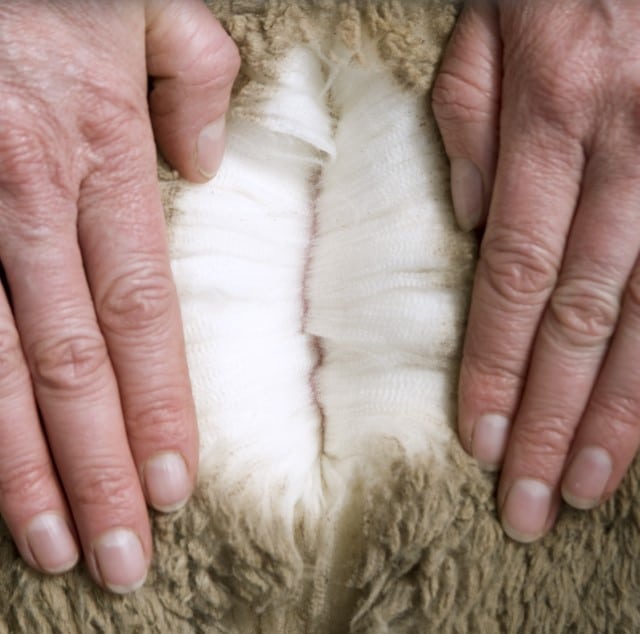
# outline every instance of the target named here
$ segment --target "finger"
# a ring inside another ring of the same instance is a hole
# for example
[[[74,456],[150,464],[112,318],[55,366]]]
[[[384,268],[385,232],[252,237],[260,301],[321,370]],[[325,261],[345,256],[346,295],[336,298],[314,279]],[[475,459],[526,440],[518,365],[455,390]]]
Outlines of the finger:
[[[548,529],[548,512],[541,498],[546,497],[548,505],[555,496],[575,432],[597,377],[618,319],[622,292],[636,258],[640,241],[632,229],[638,210],[638,174],[609,158],[616,153],[607,147],[589,161],[584,177],[584,185],[565,254],[562,270],[537,334],[525,390],[509,441],[498,496],[504,503],[502,517],[506,532],[519,541],[532,541]],[[528,492],[531,487],[535,487],[538,503],[533,514]],[[616,209],[614,217],[603,223],[610,209]],[[617,156],[624,151],[622,145],[617,143]],[[515,485],[517,493],[509,493]]]
[[[433,109],[451,165],[451,190],[457,220],[462,229],[469,230],[483,222],[488,208],[494,177],[496,160],[501,68],[501,42],[496,8],[489,2],[480,0],[466,5],[455,27],[432,92]]]
[[[640,446],[640,367],[637,362],[640,357],[640,259],[629,281],[619,324],[605,363],[574,442],[568,468],[562,482],[562,493],[566,502],[579,509],[590,509],[607,498],[618,486]]]
[[[30,378],[10,309],[4,297],[0,295],[0,438],[0,511],[22,556],[31,566],[50,573],[63,572],[73,567],[80,555],[72,533],[72,523],[38,418]]]
[[[180,507],[187,501],[195,483],[198,460],[198,439],[176,291],[172,281],[165,235],[164,218],[155,173],[155,155],[151,130],[143,121],[130,121],[128,138],[124,147],[119,140],[109,148],[102,167],[85,179],[80,193],[78,229],[87,275],[94,299],[100,324],[117,377],[130,447],[149,502],[158,510],[170,511]]]
[[[189,180],[199,182],[209,179],[216,173],[224,151],[225,129],[225,114],[229,104],[231,89],[240,65],[239,55],[236,46],[201,0],[147,0],[147,69],[154,82],[150,97],[150,112],[157,142],[167,161]]]
[[[28,231],[11,225],[1,241],[7,275],[12,290],[16,320],[52,453],[72,511],[89,568],[98,581],[115,592],[129,591],[144,582],[151,552],[150,529],[143,495],[127,442],[115,379],[95,316],[85,278],[73,220],[76,212],[75,206],[53,194],[21,201],[21,211],[33,220]]]
[[[478,262],[462,359],[459,387],[459,428],[462,444],[486,467],[497,467],[502,460],[512,418],[517,408],[528,367],[533,340],[545,307],[555,283],[577,199],[583,168],[582,145],[576,140],[568,139],[540,118],[523,117],[507,105],[503,115],[502,140],[491,208]]]

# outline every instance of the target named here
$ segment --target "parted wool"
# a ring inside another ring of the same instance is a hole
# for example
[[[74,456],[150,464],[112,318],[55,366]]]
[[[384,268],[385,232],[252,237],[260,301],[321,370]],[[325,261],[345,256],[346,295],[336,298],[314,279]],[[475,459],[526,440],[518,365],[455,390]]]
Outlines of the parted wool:
[[[557,528],[541,541],[527,546],[511,542],[500,529],[495,506],[496,474],[483,474],[459,446],[455,430],[456,376],[475,253],[473,240],[455,228],[449,195],[447,165],[428,104],[428,92],[459,3],[442,0],[403,3],[396,0],[216,0],[209,3],[240,48],[243,64],[229,115],[227,152],[219,174],[209,185],[193,186],[160,169],[172,262],[182,308],[188,357],[201,435],[200,485],[190,505],[173,515],[153,514],[155,556],[146,585],[132,596],[118,597],[97,589],[82,567],[61,577],[42,577],[22,564],[4,527],[0,531],[0,592],[3,596],[0,632],[180,632],[247,633],[586,632],[632,632],[640,630],[640,466],[637,461],[614,498],[592,513],[563,510]]]
[[[235,502],[270,519],[275,513],[293,533],[297,521],[307,518],[304,533],[315,532],[316,525],[350,485],[354,472],[365,470],[371,478],[379,467],[377,455],[404,453],[425,460],[442,456],[451,436],[449,404],[472,256],[469,239],[459,234],[444,202],[432,154],[440,151],[422,128],[425,106],[421,97],[402,91],[371,49],[366,64],[351,64],[348,50],[334,63],[325,63],[307,47],[296,47],[283,59],[278,80],[260,99],[234,113],[230,123],[227,154],[219,174],[210,184],[186,187],[176,200],[171,241],[175,280],[179,290],[201,437],[201,478],[211,478],[222,491],[234,491]]]

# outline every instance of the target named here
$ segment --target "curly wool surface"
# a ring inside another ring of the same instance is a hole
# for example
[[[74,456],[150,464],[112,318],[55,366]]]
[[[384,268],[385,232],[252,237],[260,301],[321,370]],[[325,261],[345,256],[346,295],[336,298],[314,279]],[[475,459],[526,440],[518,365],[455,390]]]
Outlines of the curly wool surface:
[[[475,252],[471,238],[455,229],[447,185],[447,167],[428,106],[427,92],[456,12],[452,3],[348,2],[214,2],[212,7],[241,47],[243,67],[230,114],[228,151],[217,179],[204,186],[187,185],[161,169],[173,266],[182,305],[188,354],[201,432],[201,485],[193,502],[175,516],[154,516],[155,560],[146,586],[132,596],[116,597],[95,588],[82,568],[57,579],[41,577],[19,562],[6,530],[0,532],[0,586],[4,600],[0,631],[51,632],[417,632],[635,631],[640,625],[640,575],[636,464],[615,498],[591,514],[563,511],[558,527],[540,543],[524,546],[508,541],[499,526],[494,505],[494,476],[483,474],[458,446],[454,430],[456,372]]]

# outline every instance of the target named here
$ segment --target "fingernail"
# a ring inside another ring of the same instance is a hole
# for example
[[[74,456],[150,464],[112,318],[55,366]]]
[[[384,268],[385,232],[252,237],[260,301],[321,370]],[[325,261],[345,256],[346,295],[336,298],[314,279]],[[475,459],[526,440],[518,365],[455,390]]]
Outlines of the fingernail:
[[[127,529],[118,528],[109,531],[102,535],[94,544],[94,552],[98,569],[105,586],[114,593],[123,594],[136,590],[144,584],[147,572],[147,564],[141,542],[133,532]]]
[[[38,515],[31,521],[26,530],[26,538],[34,558],[39,566],[48,573],[61,573],[71,569],[78,561],[79,553],[68,526],[62,517],[53,512],[46,512]]]
[[[156,509],[163,512],[172,512],[184,506],[190,496],[192,488],[191,481],[188,474],[185,462],[179,454],[171,452],[165,452],[156,455],[147,462],[144,469],[144,481],[147,491],[149,503]]]
[[[482,468],[489,470],[494,470],[498,468],[502,461],[504,455],[507,442],[509,426],[509,421],[505,416],[494,414],[488,414],[480,417],[474,429],[472,441],[472,454],[479,463]]]
[[[225,141],[225,118],[221,117],[215,121],[205,126],[200,133],[197,143],[196,153],[196,157],[198,169],[203,176],[209,179],[215,176],[223,157]]]
[[[581,449],[571,463],[563,480],[562,495],[566,502],[577,509],[586,510],[595,507],[601,500],[612,472],[613,467],[611,457],[607,451],[598,447],[589,447]]]
[[[451,158],[450,166],[451,190],[454,210],[459,227],[466,232],[473,229],[479,221],[482,211],[484,188],[480,171],[472,161],[464,158]]]
[[[551,492],[548,486],[538,480],[526,478],[521,478],[514,482],[508,494],[502,509],[502,525],[508,536],[517,541],[527,543],[534,541],[543,535],[549,514],[551,498]]]

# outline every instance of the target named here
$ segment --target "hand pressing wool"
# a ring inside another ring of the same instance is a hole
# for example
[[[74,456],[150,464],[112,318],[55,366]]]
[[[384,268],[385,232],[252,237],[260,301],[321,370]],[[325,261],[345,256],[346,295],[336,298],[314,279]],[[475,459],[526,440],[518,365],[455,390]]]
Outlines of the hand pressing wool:
[[[612,496],[636,454],[640,440],[640,163],[636,157],[640,141],[640,5],[633,0],[592,2],[539,0],[486,2],[482,0],[466,4],[446,53],[432,99],[452,169],[452,192],[460,225],[468,229],[486,221],[466,335],[459,387],[459,426],[462,443],[487,468],[502,466],[498,500],[505,530],[518,541],[533,541],[546,533],[555,522],[561,498],[578,509],[590,509]]]
[[[216,172],[222,156],[225,111],[240,60],[234,45],[201,1],[39,3],[27,0],[0,7],[0,254],[12,296],[0,305],[4,368],[0,385],[0,510],[25,561],[44,572],[67,571],[82,549],[94,580],[119,593],[143,583],[152,552],[145,501],[161,510],[175,510],[187,500],[196,478],[198,442],[176,294],[171,280],[155,167],[154,137],[168,162],[190,181],[204,182]],[[203,474],[216,477],[236,499],[235,523],[251,526],[250,513],[286,524],[286,552],[311,552],[340,523],[344,547],[360,507],[353,481],[364,482],[392,455],[445,462],[450,441],[446,405],[464,307],[471,245],[435,207],[413,207],[421,197],[443,203],[430,179],[439,169],[421,145],[418,97],[401,98],[392,76],[371,46],[363,51],[371,66],[347,70],[351,53],[338,47],[327,60],[299,48],[283,63],[278,95],[245,109],[246,121],[235,128],[235,149],[220,183],[210,190],[188,191],[173,210],[184,215],[171,236],[192,366],[212,368],[194,379],[203,431]],[[464,9],[434,92],[434,107],[452,164],[452,189],[459,221],[467,229],[488,218],[472,303],[460,384],[460,427],[463,444],[487,467],[504,463],[499,499],[505,529],[526,542],[542,536],[554,522],[561,495],[578,508],[592,507],[613,493],[638,446],[638,232],[635,228],[637,107],[638,10],[633,2],[558,3],[471,3]],[[324,543],[327,571],[344,575],[328,540]],[[191,273],[194,257],[213,263],[205,278]],[[245,174],[253,189],[238,191],[233,170]],[[182,234],[192,218],[209,230]],[[376,173],[375,156],[398,171]],[[243,391],[253,380],[264,400]]]
[[[81,44],[68,53],[62,70],[70,71],[77,56],[93,70],[112,57],[122,75],[81,74],[90,87],[107,77],[109,90],[128,93],[125,79],[132,68],[142,85],[137,100],[144,103],[147,72],[154,76],[150,113],[157,139],[171,165],[199,183],[187,182],[163,162],[158,167],[170,262],[182,317],[184,344],[199,431],[198,484],[189,504],[172,515],[152,512],[154,555],[146,584],[123,599],[96,586],[90,540],[87,570],[44,576],[20,561],[5,525],[0,525],[0,631],[313,632],[635,631],[640,620],[639,460],[634,463],[616,495],[589,513],[565,509],[552,532],[526,546],[503,532],[495,506],[496,473],[484,472],[461,447],[455,428],[456,382],[476,256],[474,235],[456,227],[449,188],[449,167],[428,99],[461,2],[398,2],[397,0],[211,0],[208,8],[223,24],[243,58],[227,117],[225,158],[213,180],[199,177],[197,161],[204,156],[196,138],[221,115],[239,58],[216,22],[201,12],[203,4],[176,2],[149,5],[148,22],[131,3],[42,3],[56,28],[4,49],[29,61],[29,40],[53,41],[56,32]],[[119,310],[136,334],[126,351],[145,350],[155,361],[126,375],[113,360],[124,422],[107,420],[94,397],[83,426],[73,416],[60,424],[32,372],[46,432],[39,441],[50,452],[71,507],[65,517],[87,539],[81,521],[99,517],[97,543],[105,530],[126,526],[127,495],[119,494],[114,469],[105,469],[105,455],[143,465],[150,453],[182,450],[192,477],[196,463],[191,411],[161,441],[153,435],[179,410],[171,405],[172,387],[186,390],[186,379],[171,365],[177,355],[162,325],[135,328],[139,320],[152,316],[154,294],[136,293],[138,309]],[[78,206],[77,240],[97,321],[111,357],[112,318],[94,280],[118,267],[118,278],[136,287],[138,269],[126,277],[121,263],[148,253],[138,248],[152,231],[135,219],[154,217],[137,201],[157,199],[137,182],[152,172],[133,168],[154,158],[133,132],[99,162],[114,213],[89,215],[90,206]],[[130,561],[108,549],[109,566],[99,567],[107,587],[124,592],[140,582],[120,576]],[[153,487],[145,467],[142,488],[152,506],[174,509],[182,498],[168,485]],[[10,458],[25,454],[1,448],[0,477],[4,492],[21,473]],[[44,84],[49,93],[68,76],[39,64],[26,77]],[[59,117],[73,111],[77,121],[113,110],[60,107],[50,99],[48,110]],[[69,456],[84,452],[81,472],[98,482],[88,493],[81,479],[64,480],[74,470]],[[117,29],[115,19],[136,15],[138,49]],[[454,160],[454,200],[463,216],[465,195]],[[2,426],[8,445],[23,450],[30,439],[11,434],[15,426]],[[129,62],[128,53],[140,51],[146,30],[146,69]],[[144,503],[132,521],[147,549]],[[475,3],[464,10],[451,50],[455,52]],[[92,11],[83,18],[81,33],[65,31],[84,5]],[[119,237],[133,247],[115,258],[105,252]],[[97,161],[110,146],[106,132],[88,156]],[[153,415],[128,417],[134,395]],[[109,449],[105,430],[120,429],[123,443]],[[26,559],[21,523],[9,524]],[[470,136],[489,153],[497,151],[482,134]],[[491,456],[478,454],[481,434],[474,434],[474,454],[486,465]],[[77,310],[64,312],[71,339]],[[83,237],[106,223],[103,240]],[[447,65],[435,96],[446,96]],[[185,163],[173,151],[181,138],[185,142]],[[514,3],[530,18],[538,5]],[[23,31],[4,22],[4,39]],[[15,323],[27,313],[14,297]],[[208,175],[221,154],[214,143]],[[500,326],[507,341],[518,325]],[[77,389],[74,401],[83,404],[90,396]],[[9,281],[32,281],[15,270]],[[35,7],[36,2],[15,3],[10,8]],[[442,126],[447,107],[436,105]]]
[[[131,2],[81,0],[51,3],[28,1],[3,3],[0,9],[0,255],[12,297],[0,299],[0,510],[22,556],[30,565],[47,572],[61,572],[75,565],[80,547],[95,581],[121,593],[143,583],[151,556],[151,538],[145,500],[160,510],[171,510],[183,504],[190,494],[197,471],[197,433],[176,295],[171,276],[157,179],[153,131],[162,152],[187,178],[201,182],[212,176],[220,162],[224,139],[224,116],[238,63],[237,48],[199,0]],[[147,104],[148,75],[154,80]]]

